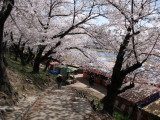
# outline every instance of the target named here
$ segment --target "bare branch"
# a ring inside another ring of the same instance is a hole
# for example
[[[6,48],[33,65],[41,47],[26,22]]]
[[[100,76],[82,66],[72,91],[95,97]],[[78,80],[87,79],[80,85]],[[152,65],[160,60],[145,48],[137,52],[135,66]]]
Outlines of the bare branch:
[[[90,10],[88,16],[86,16],[83,20],[78,23],[74,25],[73,25],[65,31],[63,32],[58,33],[58,34],[53,36],[51,39],[58,38],[58,37],[62,38],[66,35],[71,31],[76,28],[80,25],[86,22],[99,16],[101,15],[97,14],[99,15],[95,15],[91,17],[92,13],[92,11],[95,5],[93,1],[93,5],[92,5]]]
[[[122,12],[121,13],[125,18],[126,19],[127,19],[130,24],[132,22],[130,20],[120,7],[114,3],[109,0],[107,1],[112,5],[118,10],[120,11],[118,12]]]
[[[142,66],[143,63],[137,62],[139,63],[136,63],[133,65],[129,67],[124,70],[121,70],[121,72],[125,75],[126,75],[131,72]]]
[[[76,14],[75,16],[76,12],[75,14],[76,10],[75,11],[76,7],[76,0],[74,0],[74,8],[73,19],[73,23],[72,23],[74,26],[75,20]]]
[[[83,55],[87,57],[88,58],[89,58],[85,53],[84,51],[77,47],[70,47],[65,49],[69,50],[74,49],[78,50],[83,53]]]
[[[157,37],[157,38],[151,50],[147,56],[142,62],[143,63],[148,59],[153,50],[157,43],[158,39],[160,35],[159,33]]]
[[[149,55],[152,56],[159,57],[160,59],[160,55],[149,53],[142,53],[139,55],[144,55],[142,54],[147,55],[151,54]]]

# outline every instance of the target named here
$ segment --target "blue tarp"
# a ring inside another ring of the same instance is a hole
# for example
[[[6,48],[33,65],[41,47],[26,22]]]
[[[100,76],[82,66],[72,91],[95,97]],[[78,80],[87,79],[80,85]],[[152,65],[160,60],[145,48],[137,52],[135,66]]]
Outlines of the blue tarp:
[[[51,73],[55,75],[59,75],[57,74],[59,73],[53,70],[50,70],[49,73]]]

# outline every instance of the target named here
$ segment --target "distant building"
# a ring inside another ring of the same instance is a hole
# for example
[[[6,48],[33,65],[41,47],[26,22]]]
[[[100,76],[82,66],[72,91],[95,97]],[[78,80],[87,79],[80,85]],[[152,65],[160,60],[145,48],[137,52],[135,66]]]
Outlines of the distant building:
[[[118,95],[115,102],[115,108],[125,115],[129,117],[132,120],[150,120],[146,118],[148,117],[144,115],[142,113],[142,108],[151,103],[155,101],[160,98],[160,90],[157,88],[153,86],[147,85],[145,84],[135,83],[135,87],[128,90]],[[125,83],[122,87],[126,86],[126,84]]]

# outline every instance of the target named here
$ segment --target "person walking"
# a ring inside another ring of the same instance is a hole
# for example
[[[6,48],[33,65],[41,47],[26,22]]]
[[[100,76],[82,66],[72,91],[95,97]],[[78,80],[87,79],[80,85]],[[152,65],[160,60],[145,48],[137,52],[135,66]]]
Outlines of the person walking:
[[[61,89],[62,81],[63,79],[61,74],[58,74],[56,80],[58,84],[58,89]]]
[[[94,86],[94,74],[92,74],[91,77],[91,85]]]
[[[90,87],[94,85],[94,78],[93,73],[90,73],[89,84]]]

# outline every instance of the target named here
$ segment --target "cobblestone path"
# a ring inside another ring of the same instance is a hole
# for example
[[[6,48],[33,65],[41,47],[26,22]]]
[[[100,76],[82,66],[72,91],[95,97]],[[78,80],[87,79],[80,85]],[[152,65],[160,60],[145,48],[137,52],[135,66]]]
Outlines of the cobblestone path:
[[[45,96],[40,98],[36,103],[25,116],[24,119],[27,120],[84,120],[85,115],[90,113],[92,111],[90,105],[87,101],[86,99],[78,97],[74,91],[69,88],[70,87],[65,86],[62,90],[57,90],[48,92]]]

